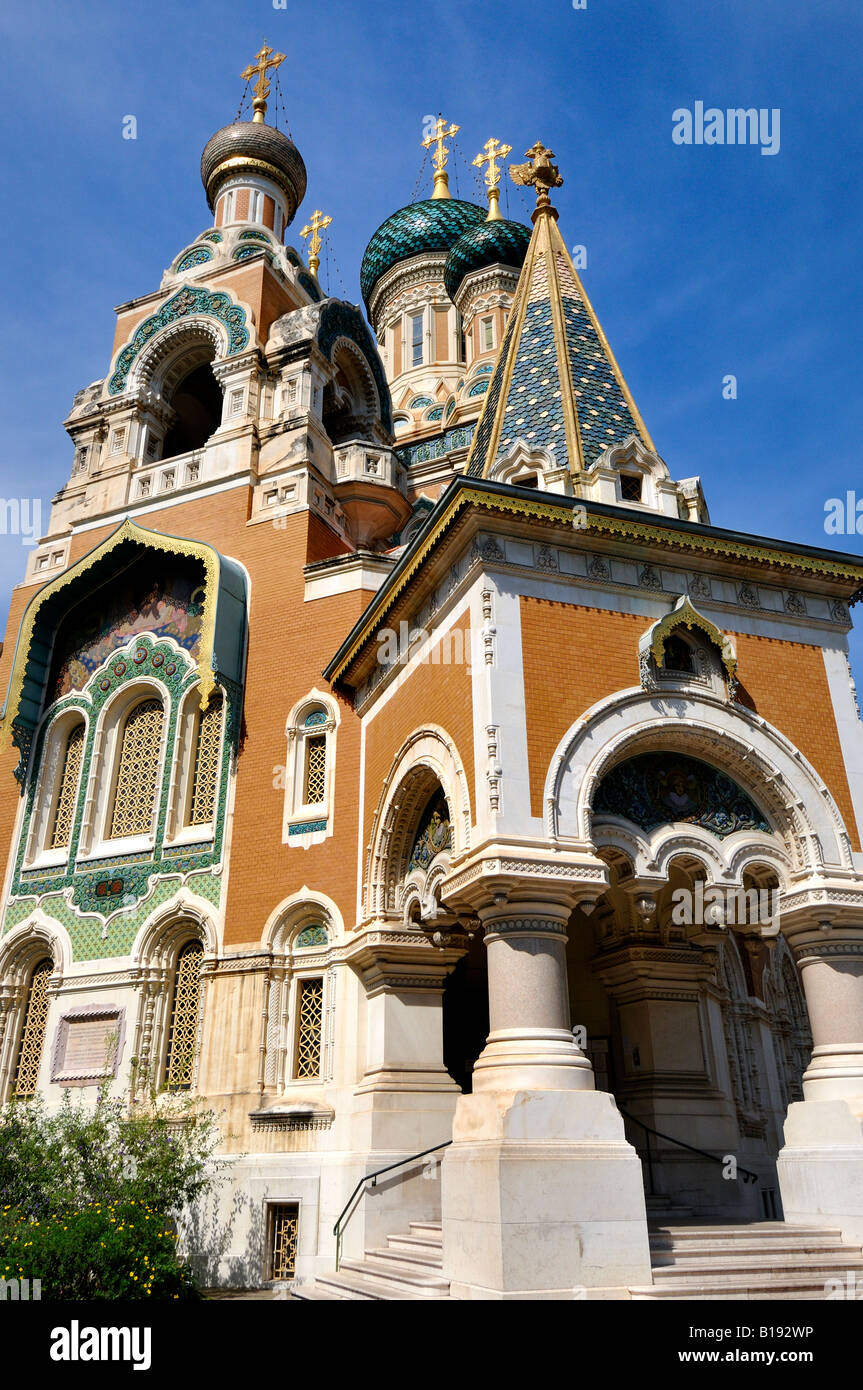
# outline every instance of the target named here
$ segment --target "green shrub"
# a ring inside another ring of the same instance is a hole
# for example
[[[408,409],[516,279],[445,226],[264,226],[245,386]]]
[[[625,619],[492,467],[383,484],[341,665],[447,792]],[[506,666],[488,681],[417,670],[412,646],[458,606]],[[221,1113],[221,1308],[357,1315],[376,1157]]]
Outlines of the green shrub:
[[[68,1093],[60,1109],[49,1114],[41,1098],[11,1102],[0,1110],[0,1277],[40,1279],[43,1299],[184,1298],[196,1296],[191,1274],[177,1256],[176,1229],[181,1212],[213,1188],[217,1180],[211,1160],[220,1138],[215,1115],[190,1097],[164,1094],[130,1105],[109,1098],[103,1089],[95,1103],[73,1102]]]
[[[56,1212],[41,1218],[28,1218],[13,1207],[0,1213],[0,1278],[40,1280],[42,1299],[96,1301],[110,1299],[190,1299],[198,1295],[186,1266],[177,1257],[174,1227],[148,1205],[132,1201],[104,1206],[95,1203],[64,1213]]]

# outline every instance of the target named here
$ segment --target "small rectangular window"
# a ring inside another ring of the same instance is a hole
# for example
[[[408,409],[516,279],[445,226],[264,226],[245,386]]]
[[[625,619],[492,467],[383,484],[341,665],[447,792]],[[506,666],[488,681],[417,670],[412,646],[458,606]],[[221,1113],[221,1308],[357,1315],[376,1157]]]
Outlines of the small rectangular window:
[[[244,397],[244,390],[240,388],[231,391],[230,398],[229,412],[231,417],[239,416],[242,412]]]
[[[49,560],[50,556],[46,553],[39,556],[36,562],[36,570],[42,570],[48,567]]]
[[[642,479],[641,475],[620,474],[621,499],[633,502],[640,502],[642,497]]]
[[[412,336],[411,340],[412,344],[412,366],[422,365],[423,359],[423,314],[413,315],[411,321]]]
[[[482,347],[482,352],[491,351],[494,347],[494,321],[492,317],[485,318],[481,321]]]
[[[125,439],[125,430],[116,430],[112,432],[110,451],[111,455],[118,455],[122,453]]]
[[[265,1278],[275,1281],[290,1280],[295,1278],[299,1219],[299,1205],[295,1203],[269,1205],[268,1212],[269,1237],[268,1242],[268,1261]]]

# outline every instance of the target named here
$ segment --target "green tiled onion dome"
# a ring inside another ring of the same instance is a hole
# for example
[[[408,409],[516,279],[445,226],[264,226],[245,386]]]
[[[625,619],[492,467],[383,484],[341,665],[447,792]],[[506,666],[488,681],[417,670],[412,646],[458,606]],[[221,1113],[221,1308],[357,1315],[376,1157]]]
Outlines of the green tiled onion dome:
[[[287,136],[272,126],[256,122],[235,122],[215,132],[205,147],[201,161],[201,175],[210,208],[214,209],[220,186],[229,177],[239,174],[260,174],[276,183],[287,199],[289,222],[305,196],[307,177],[304,162],[297,148]]]
[[[444,274],[445,287],[450,299],[454,298],[465,277],[472,272],[494,264],[501,264],[520,270],[523,264],[531,236],[531,230],[522,224],[501,219],[494,221],[486,221],[465,231],[453,245],[446,262]]]
[[[374,288],[383,275],[395,265],[411,257],[432,251],[448,251],[466,229],[484,221],[487,211],[478,205],[449,198],[421,200],[397,211],[382,224],[371,238],[363,258],[360,277],[362,295],[367,308]]]

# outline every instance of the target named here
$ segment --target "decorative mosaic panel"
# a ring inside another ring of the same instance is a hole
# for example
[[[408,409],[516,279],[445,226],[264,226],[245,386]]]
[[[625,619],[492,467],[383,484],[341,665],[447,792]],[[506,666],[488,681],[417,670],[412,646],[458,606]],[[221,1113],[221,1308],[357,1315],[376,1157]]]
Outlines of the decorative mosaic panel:
[[[472,422],[463,426],[449,430],[437,437],[419,444],[402,446],[396,449],[396,453],[405,467],[442,457],[452,450],[469,447],[476,425]],[[449,404],[454,410],[455,400]],[[447,414],[451,413],[448,405]]]
[[[624,817],[647,831],[664,824],[681,822],[700,825],[721,840],[739,830],[771,832],[769,823],[751,799],[732,779],[715,767],[682,755],[651,753],[638,756],[611,770],[601,782],[594,799],[593,812],[595,816],[612,815]]]
[[[176,273],[182,273],[195,267],[200,264],[206,263],[212,260],[212,254],[207,248],[199,247],[192,250],[182,257],[176,268]]]
[[[126,347],[120,352],[108,386],[109,395],[117,395],[125,390],[132,365],[143,348],[160,331],[185,317],[197,314],[216,318],[228,329],[228,356],[246,349],[250,339],[245,312],[240,306],[234,305],[227,293],[186,286],[166,301],[157,312],[146,319],[139,325]]]
[[[106,595],[100,613],[89,608],[81,615],[78,610],[60,625],[55,641],[55,652],[49,684],[50,698],[59,699],[73,691],[83,689],[94,673],[119,647],[126,646],[132,637],[149,633],[154,637],[170,637],[197,661],[204,610],[203,569],[200,563],[175,556],[163,558],[164,570],[154,573],[151,553],[129,567]],[[142,645],[128,659],[139,668],[146,659],[146,649]]]
[[[315,925],[306,928],[299,933],[294,943],[295,948],[302,949],[309,947],[322,946],[328,945],[329,939],[327,930],[323,926]]]

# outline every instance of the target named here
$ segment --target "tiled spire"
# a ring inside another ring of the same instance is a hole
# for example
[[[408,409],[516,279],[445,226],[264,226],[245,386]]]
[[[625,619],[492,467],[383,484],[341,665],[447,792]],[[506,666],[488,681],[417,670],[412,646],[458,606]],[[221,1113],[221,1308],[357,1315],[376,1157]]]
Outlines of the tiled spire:
[[[636,434],[652,452],[654,447],[576,271],[557,226],[557,212],[550,203],[547,189],[563,182],[549,160],[552,153],[538,144],[529,154],[534,166],[518,166],[514,178],[537,186],[539,203],[533,215],[534,229],[523,266],[513,306],[465,468],[472,476],[489,476],[497,460],[508,454],[517,440],[523,439],[530,448],[547,447],[575,473],[589,466],[606,447]]]

